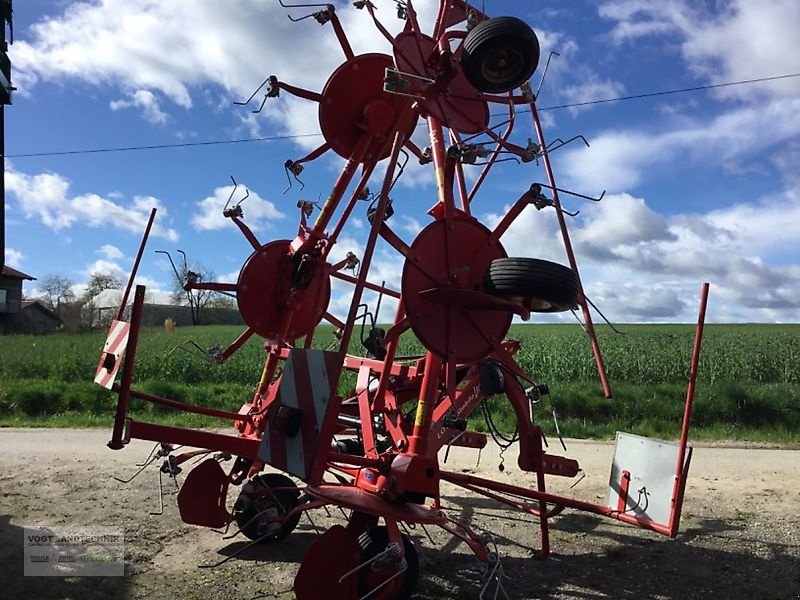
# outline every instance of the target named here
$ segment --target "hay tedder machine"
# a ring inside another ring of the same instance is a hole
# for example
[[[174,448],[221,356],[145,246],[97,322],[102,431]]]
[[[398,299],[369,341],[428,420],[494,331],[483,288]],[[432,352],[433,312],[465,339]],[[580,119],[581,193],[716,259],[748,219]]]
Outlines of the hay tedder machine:
[[[291,183],[309,162],[331,150],[346,161],[314,221],[315,203],[300,201],[298,236],[262,243],[245,222],[241,203],[226,205],[224,212],[253,248],[235,283],[206,282],[188,271],[185,290],[211,290],[234,295],[247,329],[226,349],[211,352],[212,361],[223,364],[254,335],[264,339],[265,363],[252,397],[236,412],[200,407],[131,389],[145,290],[137,285],[127,321],[123,316],[156,210],[151,215],[125,294],[102,354],[95,381],[119,394],[110,448],[121,449],[131,438],[157,442],[170,474],[191,458],[206,457],[187,474],[176,499],[183,521],[215,529],[233,525],[252,542],[278,543],[292,532],[305,511],[331,506],[342,508],[343,523],[332,526],[309,547],[293,584],[297,598],[386,599],[409,597],[420,573],[415,544],[403,531],[409,526],[438,526],[464,541],[486,566],[488,582],[501,589],[497,555],[470,525],[451,519],[441,501],[443,481],[532,515],[539,521],[542,557],[549,554],[548,520],[567,508],[584,510],[668,535],[677,533],[690,456],[687,437],[707,289],[703,295],[680,445],[619,434],[607,506],[547,493],[546,476],[574,477],[581,471],[577,461],[547,452],[532,408],[548,390],[514,360],[521,343],[506,338],[514,316],[581,309],[606,397],[611,393],[572,251],[549,154],[571,140],[546,143],[529,79],[539,64],[539,44],[533,30],[519,18],[489,17],[463,0],[441,0],[432,30],[424,34],[411,1],[395,2],[403,30],[393,36],[381,22],[371,0],[354,2],[387,40],[392,53],[355,54],[332,5],[285,5],[316,7],[309,17],[332,26],[344,59],[318,94],[269,76],[264,100],[286,93],[317,103],[324,144],[306,156],[284,164]],[[467,428],[469,415],[493,395],[505,395],[516,417],[519,469],[536,475],[534,488],[446,470],[439,460],[440,451],[454,446],[483,448],[488,437]],[[391,225],[391,193],[410,155],[434,171],[437,193],[427,213],[429,221],[412,242],[404,241]],[[500,239],[523,210],[529,207],[554,210],[570,265],[507,255]],[[528,186],[492,228],[478,221],[471,209],[485,180],[502,160],[541,164],[547,181]],[[235,423],[232,434],[147,423],[128,417],[131,398]],[[361,202],[367,206],[368,237],[361,257],[350,253],[335,263],[330,253]],[[403,275],[395,287],[369,279],[379,238],[396,251]],[[385,329],[365,317],[364,295],[369,291],[397,300],[395,320]],[[352,297],[343,320],[328,312],[333,280],[352,284]],[[323,320],[336,327],[338,344],[325,350],[313,348],[314,332]],[[410,330],[426,350],[423,356],[399,356],[399,337]],[[520,113],[529,113],[538,140],[516,140],[515,125]],[[385,169],[380,190],[372,195],[366,186],[380,163]],[[416,128],[427,126],[429,146],[423,150],[410,139]],[[349,353],[360,323],[361,355]],[[231,486],[242,486],[232,507],[227,500]],[[500,124],[491,124],[491,106],[503,114]],[[465,165],[471,165],[478,177],[465,177]],[[178,445],[197,449],[173,455]],[[355,380],[355,389],[343,390],[344,382]]]

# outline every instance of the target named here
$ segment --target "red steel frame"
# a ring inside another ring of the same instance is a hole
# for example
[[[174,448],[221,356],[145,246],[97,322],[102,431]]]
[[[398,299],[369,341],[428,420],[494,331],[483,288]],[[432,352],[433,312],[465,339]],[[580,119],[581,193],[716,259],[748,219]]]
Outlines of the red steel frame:
[[[440,66],[450,58],[450,40],[461,40],[466,32],[449,30],[471,10],[464,1],[442,2],[433,32],[443,82],[425,83],[425,73],[401,73],[408,94],[364,96],[364,120],[348,149],[349,155],[314,225],[309,227],[302,212],[296,239],[262,245],[236,212],[227,213],[255,250],[244,267],[238,284],[192,283],[187,288],[237,291],[240,306],[264,300],[248,294],[242,278],[251,263],[289,291],[279,304],[264,307],[277,315],[269,325],[253,323],[215,360],[225,362],[257,331],[268,330],[264,368],[253,397],[238,413],[188,405],[131,389],[145,287],[136,286],[129,337],[120,384],[113,386],[119,397],[110,447],[117,450],[132,438],[192,446],[205,452],[222,451],[238,457],[224,481],[191,482],[205,497],[193,497],[191,502],[220,504],[219,493],[264,469],[260,446],[276,417],[285,373],[281,368],[297,352],[308,352],[318,320],[324,317],[342,329],[336,361],[342,367],[326,377],[331,390],[323,420],[316,429],[314,466],[305,481],[310,502],[294,509],[290,515],[333,502],[354,510],[359,517],[350,522],[357,529],[371,519],[384,518],[392,541],[400,541],[398,521],[436,523],[466,542],[482,560],[488,551],[467,526],[450,521],[440,509],[439,480],[450,482],[540,518],[542,556],[549,555],[548,518],[568,507],[588,511],[674,537],[677,533],[690,457],[687,441],[709,284],[703,288],[673,492],[670,523],[658,523],[607,507],[546,492],[545,474],[573,477],[579,472],[577,461],[546,453],[525,392],[518,380],[536,383],[513,359],[520,343],[498,338],[494,330],[507,331],[513,313],[529,317],[531,304],[494,297],[475,289],[458,256],[482,260],[506,256],[499,239],[523,210],[537,199],[532,189],[523,193],[492,231],[485,228],[470,215],[470,204],[503,150],[526,161],[542,158],[569,262],[577,275],[577,267],[534,99],[527,88],[519,95],[483,96],[484,100],[508,105],[509,122],[501,136],[455,106],[447,105],[440,92],[461,75]],[[437,454],[447,444],[483,447],[486,437],[452,425],[467,417],[486,396],[479,379],[482,367],[503,373],[504,391],[515,412],[520,436],[519,468],[537,473],[536,490],[439,469]],[[424,156],[410,141],[408,124],[425,103],[444,115],[426,114],[438,200],[429,212],[434,220],[410,246],[401,240],[385,222],[402,148]],[[348,260],[330,266],[326,260],[380,160],[388,158],[382,187],[377,197],[359,273],[352,277],[341,272]],[[396,318],[384,337],[385,356],[382,360],[351,356],[348,352],[365,288],[399,299]],[[193,413],[234,421],[236,433],[232,435],[141,422],[127,417],[130,397]],[[445,147],[444,128],[456,146],[463,145],[449,114],[467,131],[477,130],[493,139],[496,147],[469,193],[462,168]],[[397,358],[399,336],[410,329],[424,333],[431,326],[417,314],[420,298],[442,319],[434,319],[450,345],[407,360]],[[403,256],[408,266],[400,292],[367,280],[379,235]],[[509,142],[517,104],[529,105],[539,144],[535,153]],[[346,320],[340,321],[328,313],[325,283],[331,276],[355,285]],[[326,7],[347,62],[331,77],[347,77],[351,64],[367,69],[385,59],[369,55],[354,55],[331,6]],[[334,435],[348,431],[349,424],[359,423],[364,455],[345,454],[330,448]],[[578,297],[605,395],[612,395],[582,288]],[[319,103],[324,130],[329,96],[293,87],[274,78],[273,87]],[[394,48],[397,62],[413,63],[408,43],[390,35],[379,22],[369,1],[364,6]],[[433,274],[419,256],[426,248],[438,248],[445,261],[446,274]],[[406,33],[419,50],[431,41],[421,33],[410,0]],[[356,391],[342,398],[337,391],[343,371],[356,373]],[[153,210],[120,309],[122,314],[155,214]],[[362,173],[330,234],[326,233],[360,166]],[[375,418],[380,417],[391,447],[380,451]],[[322,476],[328,471],[348,475],[352,481],[329,483]],[[328,142],[293,165],[312,160],[334,146]],[[415,403],[413,423],[407,420],[404,405]],[[431,280],[421,288],[413,288],[414,280]],[[462,345],[478,348],[473,353],[461,350]],[[430,498],[430,505],[409,498]],[[257,267],[260,252],[267,260]],[[471,339],[463,330],[477,332]]]

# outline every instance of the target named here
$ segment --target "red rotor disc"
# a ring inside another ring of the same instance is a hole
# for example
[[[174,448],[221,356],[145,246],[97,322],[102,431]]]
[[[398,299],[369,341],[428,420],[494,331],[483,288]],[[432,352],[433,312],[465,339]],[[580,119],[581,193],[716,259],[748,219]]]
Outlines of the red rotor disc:
[[[412,330],[427,349],[445,359],[453,359],[459,362],[471,362],[485,357],[504,337],[510,326],[512,315],[507,309],[490,309],[435,300],[427,291],[436,289],[441,292],[440,296],[461,290],[480,292],[485,271],[492,260],[508,256],[499,242],[487,244],[491,231],[472,217],[458,211],[450,221],[440,220],[429,224],[415,239],[405,261],[402,278],[402,298]]]
[[[404,131],[409,137],[419,116],[414,112],[409,112],[407,117],[392,130],[391,124],[412,100],[408,97],[388,93],[383,90],[385,69],[393,66],[392,57],[383,54],[371,53],[356,56],[339,66],[328,80],[322,93],[323,98],[319,105],[319,121],[324,138],[336,153],[347,159],[353,154],[360,138],[367,132],[380,135],[379,146],[374,149],[380,156],[366,156],[364,160],[380,160],[389,156],[390,148],[384,141],[395,131]]]
[[[452,67],[455,71],[455,75],[444,90],[433,91],[422,101],[423,111],[441,121],[445,126],[461,133],[472,134],[481,132],[488,126],[490,114],[488,104],[481,93],[470,84],[462,72],[459,61],[453,58]],[[436,77],[436,64],[428,64],[437,45],[433,38],[420,34],[419,39],[414,32],[404,32],[395,37],[395,64],[399,71],[432,79]]]
[[[261,336],[267,338],[282,336],[281,328],[286,328],[285,338],[295,339],[311,332],[325,314],[330,298],[330,279],[327,271],[328,265],[322,261],[309,265],[310,272],[305,276],[308,286],[293,288],[292,281],[295,268],[295,256],[291,253],[289,240],[277,240],[264,245],[249,257],[242,268],[237,284],[237,301],[239,310],[248,326]],[[289,318],[288,327],[284,322]]]

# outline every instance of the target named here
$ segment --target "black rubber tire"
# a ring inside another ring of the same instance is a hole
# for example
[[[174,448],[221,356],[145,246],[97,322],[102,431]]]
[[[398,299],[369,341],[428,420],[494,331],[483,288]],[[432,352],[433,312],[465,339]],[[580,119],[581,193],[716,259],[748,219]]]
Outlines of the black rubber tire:
[[[386,589],[382,588],[369,596],[371,600],[404,600],[410,598],[416,588],[419,577],[419,561],[415,546],[407,535],[401,534],[404,547],[404,557],[407,563],[407,569],[397,578],[402,580],[402,585],[396,593],[392,594]],[[370,529],[359,537],[359,542],[361,549],[360,563],[367,561],[386,549],[389,542],[388,529],[384,526],[377,526]],[[370,591],[370,580],[371,570],[369,566],[360,570],[358,574],[358,598],[365,597]],[[386,584],[388,588],[392,584]]]
[[[485,93],[503,93],[513,90],[529,80],[537,68],[540,56],[540,48],[538,40],[534,32],[527,23],[515,17],[494,17],[483,21],[470,31],[464,40],[461,58],[461,67],[468,81],[478,90]]]
[[[561,312],[574,308],[577,304],[579,285],[579,279],[573,270],[560,264],[544,260],[531,258],[514,257],[496,259],[491,262],[485,274],[483,285],[484,292],[495,296],[534,299],[531,311],[544,313]]]
[[[244,493],[240,493],[234,505],[233,513],[237,523],[245,536],[251,540],[257,540],[261,543],[269,543],[281,540],[290,534],[298,524],[301,513],[296,514],[282,525],[279,531],[269,536],[264,536],[264,526],[267,520],[265,516],[261,518],[255,518],[262,512],[272,507],[277,507],[279,515],[283,516],[292,510],[298,503],[301,494],[295,483],[288,477],[279,473],[266,473],[252,478],[248,483],[257,489],[286,488],[290,489],[269,492],[256,498]]]

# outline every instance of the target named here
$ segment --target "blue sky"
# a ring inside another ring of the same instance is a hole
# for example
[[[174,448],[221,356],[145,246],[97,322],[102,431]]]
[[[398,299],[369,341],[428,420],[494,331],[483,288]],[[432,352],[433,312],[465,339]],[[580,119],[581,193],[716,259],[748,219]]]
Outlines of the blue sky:
[[[302,192],[296,186],[285,194],[284,160],[299,158],[322,141],[319,137],[174,149],[32,157],[15,155],[57,151],[319,133],[315,104],[283,94],[257,115],[232,103],[246,98],[267,75],[317,91],[342,60],[331,28],[309,20],[292,24],[276,0],[68,1],[29,0],[15,3],[15,42],[10,51],[17,94],[6,112],[6,262],[32,275],[66,274],[80,287],[95,270],[126,276],[150,207],[159,206],[159,219],[139,274],[155,297],[171,289],[169,268],[153,249],[181,250],[225,280],[233,282],[250,249],[245,239],[220,215],[233,176],[252,193],[243,207],[246,219],[263,242],[295,235],[299,200],[326,197],[343,161],[329,154],[306,167]],[[694,321],[701,282],[713,284],[709,321],[797,322],[800,306],[800,77],[762,83],[569,109],[542,111],[547,138],[586,135],[592,147],[567,146],[553,155],[558,184],[589,195],[607,192],[600,204],[564,197],[565,208],[582,211],[569,225],[587,295],[615,321]],[[629,0],[602,2],[509,2],[485,0],[488,14],[520,16],[537,31],[544,53],[558,50],[538,101],[540,107],[800,72],[800,4],[794,0],[747,1]],[[503,239],[509,254],[566,261],[553,210],[528,208]],[[425,213],[436,198],[430,167],[410,167],[394,191],[394,227],[409,243],[430,218]],[[473,205],[473,212],[490,225],[534,181],[545,180],[541,166],[506,164],[492,175]],[[337,2],[337,10],[356,52],[387,51],[366,12]],[[380,248],[373,278],[398,285],[402,259],[387,248]],[[363,213],[349,223],[336,252],[361,251],[367,233]],[[378,14],[393,31],[400,27],[391,0],[377,0]],[[520,114],[514,140],[523,144],[532,133],[529,116]],[[336,286],[332,309],[340,314],[348,300],[346,287]],[[438,3],[417,1],[422,21],[429,23]],[[532,80],[537,85],[545,59]],[[425,140],[422,126],[414,137]]]

